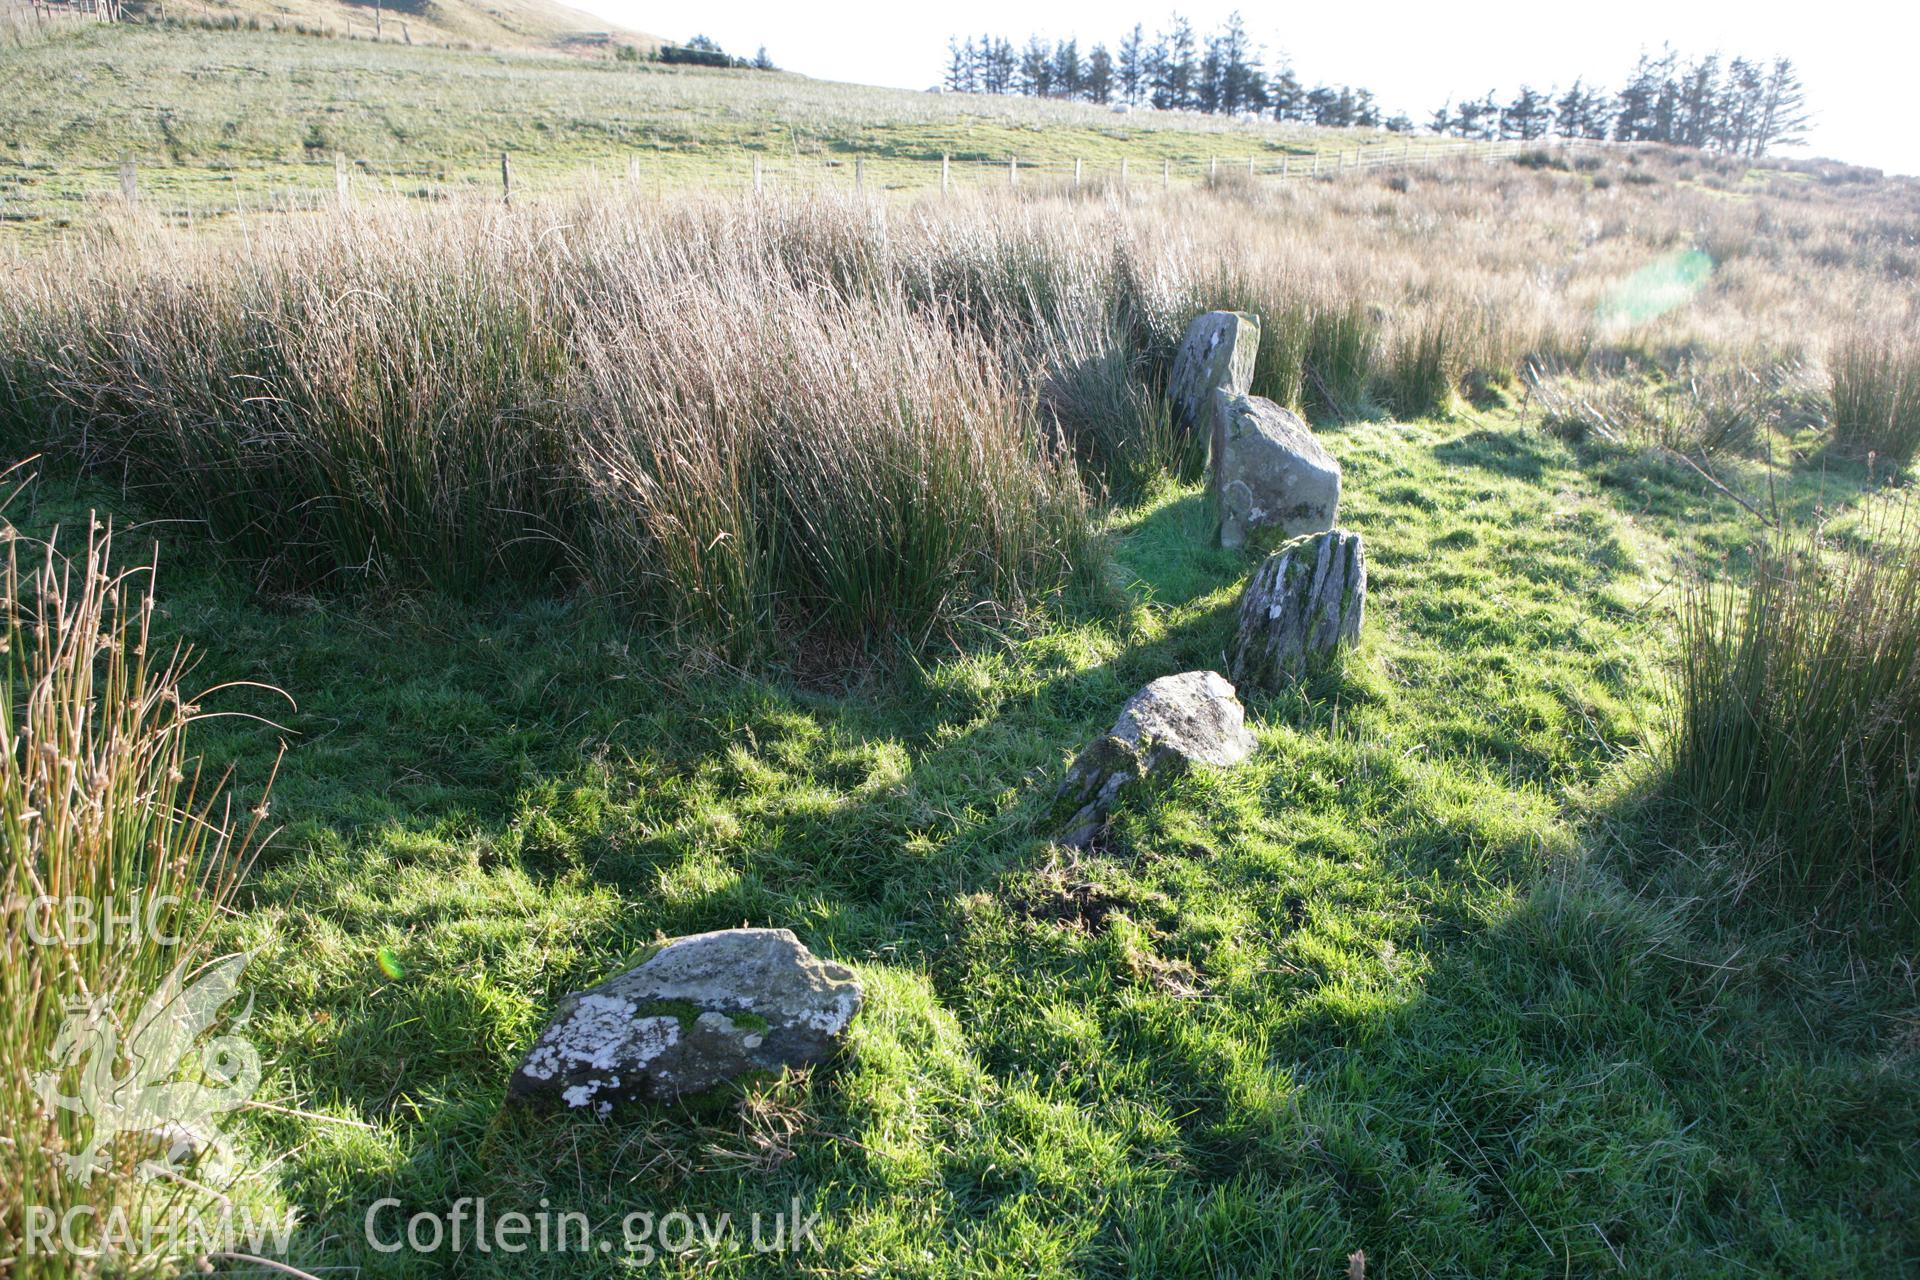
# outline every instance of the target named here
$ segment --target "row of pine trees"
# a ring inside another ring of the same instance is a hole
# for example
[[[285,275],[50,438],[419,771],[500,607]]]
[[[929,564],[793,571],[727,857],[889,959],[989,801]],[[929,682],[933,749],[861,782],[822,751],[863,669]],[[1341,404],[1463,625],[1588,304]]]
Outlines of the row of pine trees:
[[[1139,23],[1111,50],[1102,42],[1083,52],[1077,39],[1048,43],[1035,36],[1018,48],[1007,38],[988,35],[950,40],[946,88],[954,92],[1010,94],[1222,114],[1269,116],[1275,120],[1332,127],[1372,127],[1411,133],[1416,123],[1406,114],[1387,115],[1366,87],[1322,84],[1308,88],[1286,61],[1270,72],[1238,12],[1215,33],[1202,37],[1178,14],[1151,38]],[[1559,137],[1664,142],[1750,156],[1800,141],[1808,118],[1804,90],[1789,59],[1762,61],[1709,55],[1688,60],[1667,49],[1657,56],[1643,55],[1618,91],[1609,91],[1578,80],[1565,91],[1524,87],[1506,102],[1494,94],[1448,101],[1425,122],[1430,132],[1463,138],[1532,140]]]

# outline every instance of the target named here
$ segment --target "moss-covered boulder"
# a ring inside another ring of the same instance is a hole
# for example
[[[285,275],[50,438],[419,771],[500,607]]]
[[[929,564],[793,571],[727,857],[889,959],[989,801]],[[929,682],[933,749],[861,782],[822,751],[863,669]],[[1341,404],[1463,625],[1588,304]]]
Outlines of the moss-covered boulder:
[[[588,1110],[603,1116],[625,1101],[671,1101],[704,1095],[738,1078],[826,1061],[836,1051],[863,998],[860,983],[848,967],[816,957],[787,929],[741,928],[685,936],[667,943],[640,965],[593,988],[567,997],[513,1074],[508,1090],[509,1100]]]

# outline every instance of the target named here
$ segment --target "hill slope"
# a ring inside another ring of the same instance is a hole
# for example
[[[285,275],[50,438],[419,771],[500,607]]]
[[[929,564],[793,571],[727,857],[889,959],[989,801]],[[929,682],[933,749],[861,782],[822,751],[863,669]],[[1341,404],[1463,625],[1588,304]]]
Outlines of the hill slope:
[[[467,44],[507,48],[594,48],[614,41],[649,48],[661,43],[656,37],[621,28],[593,15],[552,0],[354,0],[189,0],[185,3],[150,0],[145,6],[155,16],[260,25],[274,29],[315,31],[406,42]]]
[[[1062,174],[1081,159],[1090,178],[1113,174],[1129,158],[1135,181],[1158,182],[1168,162],[1177,177],[1200,177],[1213,156],[1236,165],[1255,155],[1274,168],[1282,158],[1381,137],[1173,113],[1124,116],[1084,105],[976,95],[939,95],[829,83],[789,74],[677,67],[536,49],[482,50],[315,38],[285,32],[86,25],[0,52],[0,73],[21,110],[0,116],[0,219],[13,228],[54,228],[118,206],[122,162],[136,163],[141,203],[174,216],[331,198],[338,156],[363,185],[433,199],[467,186],[498,190],[500,153],[512,152],[517,190],[586,182],[591,168],[654,185],[742,185],[758,157],[774,181],[852,182],[855,156],[874,186],[937,181],[941,155],[953,158],[956,179],[1005,183],[1009,157]],[[331,0],[279,0],[358,13]]]

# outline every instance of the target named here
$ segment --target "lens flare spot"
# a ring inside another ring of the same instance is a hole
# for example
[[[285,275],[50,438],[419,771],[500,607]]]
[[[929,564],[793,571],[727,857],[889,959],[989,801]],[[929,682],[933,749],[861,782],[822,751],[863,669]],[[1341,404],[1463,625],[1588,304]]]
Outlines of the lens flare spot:
[[[1604,325],[1629,326],[1645,323],[1686,304],[1704,287],[1712,272],[1714,264],[1710,256],[1701,250],[1684,250],[1665,255],[1644,267],[1614,287],[1597,309],[1597,317]]]

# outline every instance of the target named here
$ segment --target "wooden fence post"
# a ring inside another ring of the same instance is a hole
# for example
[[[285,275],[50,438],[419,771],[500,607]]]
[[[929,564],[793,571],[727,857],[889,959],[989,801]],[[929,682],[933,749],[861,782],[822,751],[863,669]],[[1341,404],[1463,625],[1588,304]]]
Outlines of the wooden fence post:
[[[1008,167],[1009,187],[1018,186],[1017,156],[1009,154]]]
[[[949,194],[951,185],[950,168],[950,155],[943,153],[941,164],[941,191],[943,196]]]
[[[1218,174],[1218,160],[1217,156],[1211,156],[1209,162],[1209,182],[1217,182]]]
[[[864,159],[860,156],[855,156],[854,179],[856,191],[864,190]]]
[[[1076,190],[1082,185],[1082,160],[1076,156],[1074,163],[1074,170],[1073,185]]]
[[[336,153],[335,160],[335,174],[336,196],[338,205],[343,208],[349,204],[349,177],[347,164],[343,154]]]
[[[137,169],[134,161],[130,158],[124,161],[120,169],[120,182],[123,197],[127,205],[132,206],[137,203]]]
[[[1248,159],[1248,174],[1250,179],[1257,177],[1256,156],[1250,155]]]
[[[503,203],[511,203],[511,169],[509,153],[502,151],[501,156],[501,177],[503,192]]]

